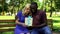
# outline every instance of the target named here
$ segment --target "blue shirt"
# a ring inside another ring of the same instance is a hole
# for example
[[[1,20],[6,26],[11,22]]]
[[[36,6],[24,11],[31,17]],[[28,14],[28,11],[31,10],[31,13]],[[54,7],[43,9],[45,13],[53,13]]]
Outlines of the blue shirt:
[[[23,16],[22,11],[19,11],[17,14],[18,19],[19,17],[19,22],[24,23],[25,21],[25,17],[27,16]],[[21,29],[19,30],[24,30],[28,28],[21,26],[23,25],[16,24],[16,28]]]

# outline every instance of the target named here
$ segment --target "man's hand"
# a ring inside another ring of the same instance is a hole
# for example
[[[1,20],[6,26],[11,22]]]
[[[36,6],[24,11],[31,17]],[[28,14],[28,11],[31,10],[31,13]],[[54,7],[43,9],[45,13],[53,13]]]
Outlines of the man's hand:
[[[34,25],[31,27],[41,27],[46,25],[46,23],[44,23],[40,25]]]

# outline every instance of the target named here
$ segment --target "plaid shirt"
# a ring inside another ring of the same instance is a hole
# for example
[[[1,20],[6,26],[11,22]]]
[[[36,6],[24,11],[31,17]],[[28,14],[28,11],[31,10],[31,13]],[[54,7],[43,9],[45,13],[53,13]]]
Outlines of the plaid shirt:
[[[46,13],[43,11],[37,11],[33,16],[33,25],[40,25],[44,23],[46,23],[45,25],[47,25],[47,21]]]

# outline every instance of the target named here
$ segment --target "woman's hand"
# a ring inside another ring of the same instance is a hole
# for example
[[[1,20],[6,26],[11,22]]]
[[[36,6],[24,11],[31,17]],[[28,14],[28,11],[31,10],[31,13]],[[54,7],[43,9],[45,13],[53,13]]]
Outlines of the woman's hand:
[[[16,24],[23,25],[21,26],[26,27],[28,26],[24,24],[26,23],[19,22],[19,18],[18,18],[15,20]]]
[[[28,26],[24,24],[26,23],[20,23],[23,27],[27,27]]]

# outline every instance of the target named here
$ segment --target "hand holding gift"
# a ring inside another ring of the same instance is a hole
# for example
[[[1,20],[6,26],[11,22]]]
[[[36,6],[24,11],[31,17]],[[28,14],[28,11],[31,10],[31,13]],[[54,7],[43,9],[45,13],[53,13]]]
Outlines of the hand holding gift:
[[[29,16],[25,18],[25,25],[30,26],[32,26],[33,18],[30,16]]]

